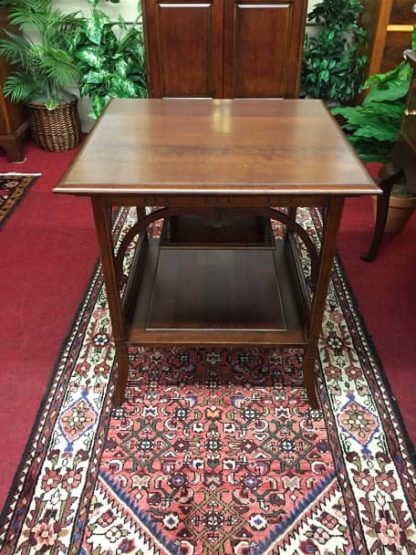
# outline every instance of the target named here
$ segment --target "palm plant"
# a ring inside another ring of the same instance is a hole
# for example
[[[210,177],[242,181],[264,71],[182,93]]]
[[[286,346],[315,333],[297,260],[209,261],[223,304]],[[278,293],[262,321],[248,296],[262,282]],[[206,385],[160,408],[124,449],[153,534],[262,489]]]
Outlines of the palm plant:
[[[50,110],[54,109],[59,103],[69,99],[64,89],[72,83],[77,76],[77,71],[72,59],[68,52],[67,45],[73,32],[76,19],[74,14],[63,14],[59,9],[53,8],[52,0],[1,0],[0,5],[7,6],[10,22],[22,32],[16,33],[5,30],[6,37],[0,40],[0,53],[15,69],[7,79],[3,89],[5,94],[14,102],[32,103],[45,105]],[[35,40],[26,34],[27,29],[35,36]]]

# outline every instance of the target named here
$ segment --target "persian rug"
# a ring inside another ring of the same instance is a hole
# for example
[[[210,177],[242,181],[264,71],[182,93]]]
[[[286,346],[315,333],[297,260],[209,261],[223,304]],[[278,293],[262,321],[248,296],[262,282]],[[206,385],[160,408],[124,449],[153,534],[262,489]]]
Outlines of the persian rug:
[[[9,173],[5,174],[0,174],[0,227],[10,215],[14,209],[38,178],[40,174],[22,174]]]
[[[382,369],[359,315],[340,262],[336,261],[329,291],[321,339],[318,381],[323,410],[310,410],[302,384],[300,349],[154,349],[136,347],[130,351],[131,369],[125,404],[119,409],[111,410],[113,347],[102,276],[97,268],[60,356],[50,386],[2,516],[0,536],[0,552],[5,555],[17,553],[122,554],[246,555],[251,554],[416,554],[415,495],[415,471],[413,455]],[[318,243],[322,229],[319,211],[300,210],[299,218]],[[116,238],[134,222],[134,213],[123,209],[113,223]],[[309,258],[300,244],[300,255],[307,272]],[[131,262],[131,250],[126,257],[126,266]]]

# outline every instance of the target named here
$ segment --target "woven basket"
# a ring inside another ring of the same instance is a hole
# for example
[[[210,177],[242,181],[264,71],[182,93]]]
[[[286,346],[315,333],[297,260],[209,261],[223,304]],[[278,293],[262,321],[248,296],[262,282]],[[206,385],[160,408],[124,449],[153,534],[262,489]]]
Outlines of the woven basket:
[[[59,104],[54,110],[48,110],[44,105],[34,104],[28,104],[30,124],[32,135],[37,145],[45,150],[57,152],[60,151],[66,151],[74,148],[80,143],[81,128],[79,115],[77,109],[78,98],[73,95],[73,98],[66,103]]]

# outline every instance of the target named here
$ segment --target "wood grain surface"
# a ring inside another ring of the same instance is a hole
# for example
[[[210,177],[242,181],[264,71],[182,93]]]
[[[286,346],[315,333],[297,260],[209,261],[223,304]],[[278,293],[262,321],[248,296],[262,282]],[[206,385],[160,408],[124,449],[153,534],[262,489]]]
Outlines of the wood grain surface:
[[[319,100],[269,100],[125,99],[112,101],[89,137],[73,165],[56,188],[55,192],[95,195],[101,193],[119,195],[125,193],[139,195],[164,194],[213,194],[217,195],[254,194],[324,194],[339,195],[373,194],[379,190],[357,157],[334,120]]]

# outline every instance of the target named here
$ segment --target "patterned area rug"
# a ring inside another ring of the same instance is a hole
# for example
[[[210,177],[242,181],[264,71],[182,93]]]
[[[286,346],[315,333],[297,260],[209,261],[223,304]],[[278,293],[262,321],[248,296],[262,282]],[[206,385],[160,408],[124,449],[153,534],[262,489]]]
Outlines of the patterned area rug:
[[[416,552],[415,500],[415,470],[409,445],[377,358],[368,340],[340,265],[337,261],[328,298],[320,348],[319,387],[323,411],[310,411],[301,382],[301,351],[265,349],[131,349],[131,375],[124,407],[111,412],[113,350],[101,274],[96,271],[62,353],[53,380],[3,515],[0,537],[0,553],[163,554],[324,554],[328,555],[382,553],[412,554]],[[318,242],[322,225],[317,211],[303,211],[299,218]],[[116,237],[133,222],[134,213],[121,210],[114,227]],[[305,269],[308,257],[299,246]]]
[[[8,217],[39,176],[38,174],[19,174],[9,173],[7,174],[0,174],[0,227]]]

